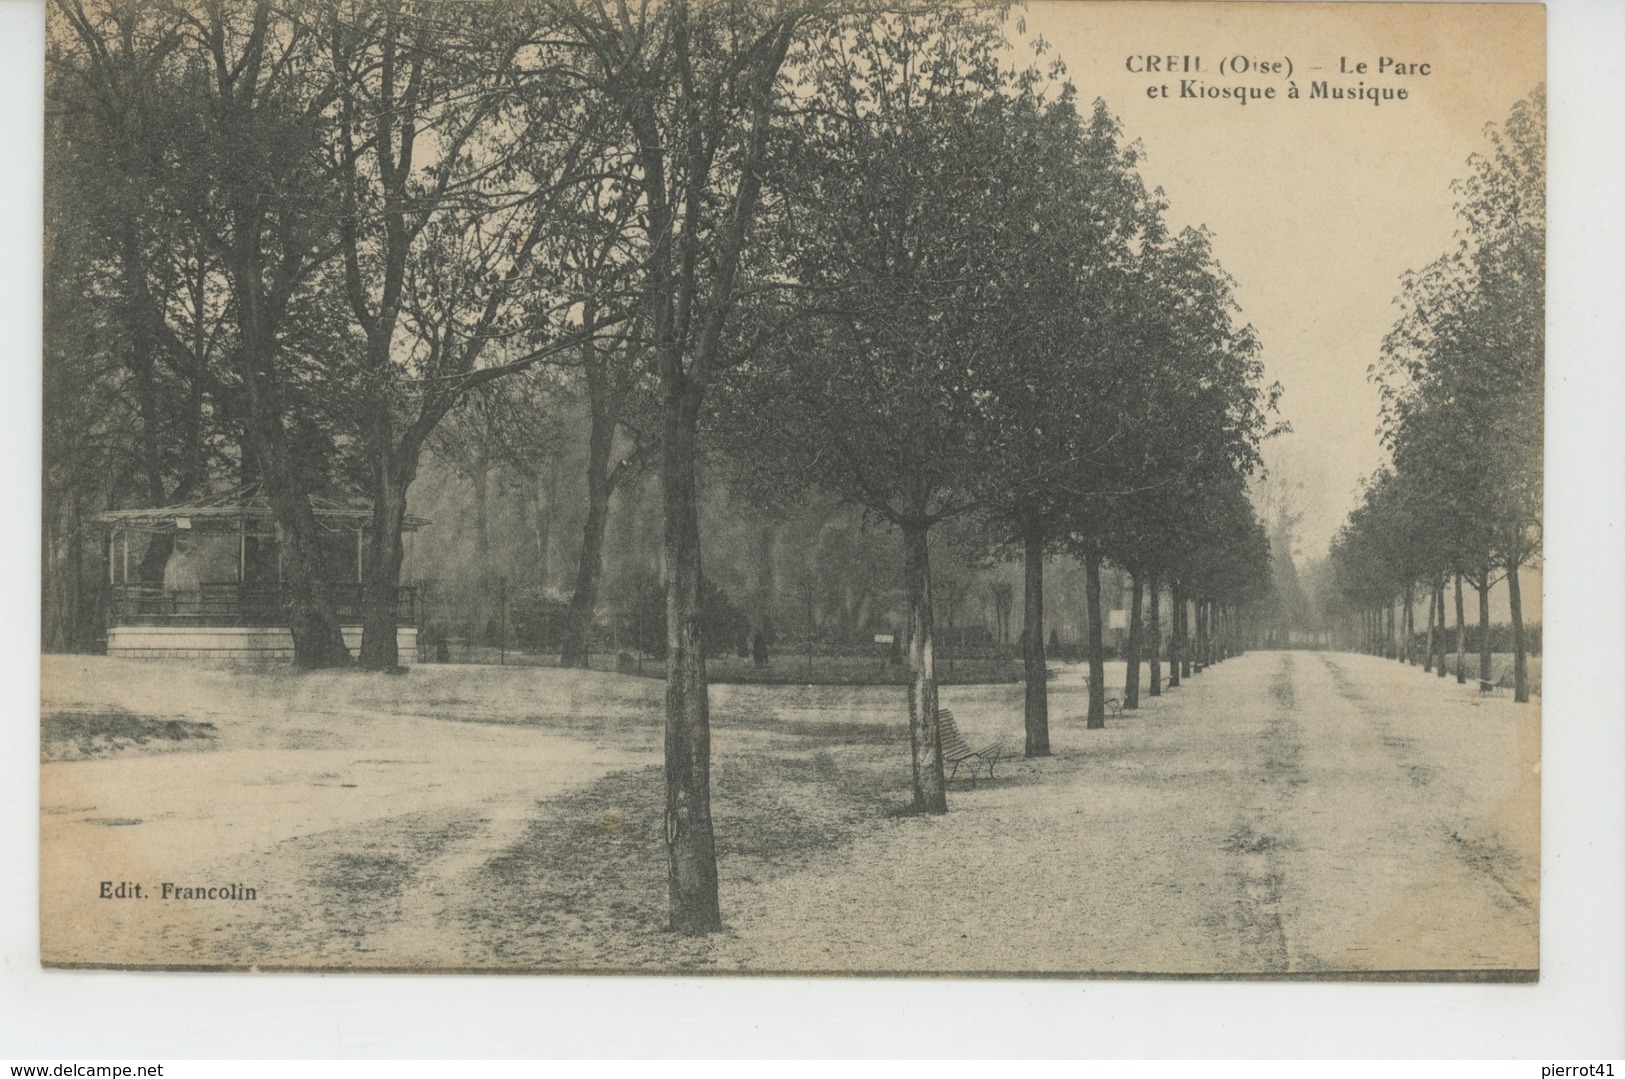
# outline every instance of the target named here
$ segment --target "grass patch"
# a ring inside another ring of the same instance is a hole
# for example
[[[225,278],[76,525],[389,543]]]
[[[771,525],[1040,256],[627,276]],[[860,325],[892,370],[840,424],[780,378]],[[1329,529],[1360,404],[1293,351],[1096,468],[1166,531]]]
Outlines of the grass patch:
[[[666,933],[667,857],[663,829],[665,807],[663,769],[651,767],[612,774],[576,793],[540,804],[523,838],[481,869],[475,891],[487,900],[467,915],[471,936],[488,946],[494,963],[529,967],[694,969],[710,961],[706,942]],[[836,748],[787,751],[776,755],[720,755],[713,764],[712,812],[724,892],[731,881],[756,884],[800,869],[813,855],[849,843],[862,828],[885,819],[895,804],[899,764],[906,769],[906,758],[876,760],[871,750]]]
[[[832,656],[814,656],[810,670],[805,658],[783,653],[763,667],[757,667],[752,660],[735,657],[715,657],[707,660],[708,681],[720,684],[806,685],[908,685],[911,679],[905,664],[883,663],[872,657]],[[1023,677],[1019,661],[1003,658],[957,658],[951,662],[939,656],[935,663],[938,685],[1000,684],[1018,682]],[[663,669],[653,672],[663,677]],[[651,673],[646,660],[645,673]]]
[[[62,712],[43,714],[41,720],[41,762],[95,759],[143,749],[207,748],[218,735],[214,723],[162,718],[110,710],[98,712]]]
[[[810,669],[805,656],[788,651],[775,655],[766,666],[757,667],[752,659],[729,655],[706,658],[708,682],[715,684],[797,685],[908,685],[910,678],[906,664],[885,662],[872,655],[814,655]],[[1024,675],[1019,657],[943,657],[939,651],[935,665],[939,685],[1000,684],[1019,682]],[[455,650],[448,665],[466,663],[551,668],[559,667],[557,654],[508,650],[504,655],[496,648],[469,646]],[[652,681],[665,679],[665,660],[644,656],[640,668],[632,656],[630,669],[621,667],[616,653],[596,652],[591,655],[589,669],[602,673],[635,674]]]

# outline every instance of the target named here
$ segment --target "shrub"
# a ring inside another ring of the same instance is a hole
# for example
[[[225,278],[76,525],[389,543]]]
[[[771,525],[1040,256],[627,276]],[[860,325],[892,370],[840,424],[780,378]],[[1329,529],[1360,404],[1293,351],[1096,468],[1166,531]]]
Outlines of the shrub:
[[[569,605],[564,602],[548,596],[539,589],[525,589],[511,593],[508,599],[508,617],[510,632],[520,647],[540,652],[555,651],[562,647]]]
[[[741,607],[721,588],[702,578],[701,587],[701,631],[703,646],[708,657],[731,655],[750,657],[750,620]],[[641,651],[656,658],[664,658],[666,654],[666,629],[665,588],[662,582],[645,579],[636,591],[641,602],[634,610],[634,635]]]

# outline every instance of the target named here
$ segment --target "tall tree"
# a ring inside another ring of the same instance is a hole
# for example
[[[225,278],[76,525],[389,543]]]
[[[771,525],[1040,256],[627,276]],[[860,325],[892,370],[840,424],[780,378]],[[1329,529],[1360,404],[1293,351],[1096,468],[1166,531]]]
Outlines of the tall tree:
[[[100,629],[86,622],[82,552],[86,544],[85,513],[129,503],[156,507],[195,496],[225,467],[226,440],[235,441],[223,412],[232,402],[222,380],[231,342],[218,259],[181,212],[166,184],[165,158],[176,152],[170,135],[186,105],[177,92],[178,60],[186,40],[181,18],[162,8],[59,0],[48,8],[46,164],[46,519],[54,524],[46,543],[44,621],[58,644],[92,638]],[[170,549],[167,536],[153,536],[133,572],[148,583],[159,582]],[[92,391],[55,394],[56,385]]]
[[[1049,755],[1043,576],[1044,559],[1063,533],[1065,512],[1100,473],[1093,457],[1118,438],[1133,405],[1120,324],[1133,282],[1134,247],[1155,210],[1135,172],[1136,150],[1124,144],[1118,123],[1098,100],[1087,123],[1076,116],[1070,84],[1052,101],[1044,101],[1039,84],[1029,78],[1007,106],[1007,142],[1000,155],[1000,169],[1009,168],[1008,201],[1001,209],[1012,237],[1019,236],[1022,258],[1007,274],[1006,304],[1021,315],[1001,349],[1008,373],[989,413],[996,464],[987,470],[986,514],[1018,546],[1024,569],[1023,632],[1025,755]]]
[[[797,59],[808,86],[786,159],[788,196],[795,216],[777,238],[799,299],[769,324],[796,327],[779,348],[790,360],[744,367],[725,423],[740,467],[759,489],[808,488],[826,490],[892,524],[902,535],[908,605],[909,722],[914,806],[921,812],[942,813],[948,806],[938,734],[930,546],[932,528],[975,507],[981,494],[981,464],[993,456],[992,402],[1007,388],[1006,342],[1025,311],[1012,307],[1003,283],[1018,275],[1005,212],[1010,178],[997,167],[1013,126],[998,20],[983,11],[935,9],[859,17],[816,40]]]
[[[1419,548],[1475,584],[1480,594],[1481,621],[1487,622],[1488,592],[1497,577],[1505,576],[1512,608],[1515,692],[1521,702],[1528,694],[1519,569],[1539,557],[1541,542],[1542,389],[1543,385],[1545,100],[1543,86],[1515,105],[1505,125],[1490,129],[1491,153],[1472,157],[1470,175],[1457,185],[1460,246],[1404,281],[1400,318],[1384,342],[1382,359],[1371,368],[1383,399],[1383,431],[1406,489],[1418,491],[1419,516],[1427,521],[1406,546],[1411,557]],[[1487,624],[1481,642],[1480,678],[1490,678]]]
[[[234,375],[245,461],[251,460],[281,533],[282,565],[296,664],[308,668],[348,664],[350,658],[323,584],[328,576],[312,503],[314,478],[307,464],[311,388],[338,399],[350,382],[340,373],[341,333],[330,318],[331,264],[340,247],[333,223],[340,215],[338,187],[327,157],[327,118],[342,89],[322,64],[316,14],[304,6],[258,0],[246,5],[161,5],[179,20],[177,100],[187,103],[172,113],[163,154],[175,205],[206,243],[229,288],[235,352]]]
[[[695,5],[683,0],[655,6],[616,0],[598,6],[552,0],[544,4],[567,56],[563,64],[579,90],[601,100],[622,134],[634,173],[639,229],[647,240],[634,282],[658,404],[667,578],[666,821],[671,928],[682,933],[708,933],[721,927],[710,797],[709,709],[700,621],[701,556],[697,513],[700,418],[718,376],[746,354],[729,346],[729,322],[736,308],[778,127],[774,116],[782,66],[809,7],[801,3]]]
[[[1170,236],[1160,225],[1160,205],[1151,207],[1128,295],[1133,299],[1120,318],[1113,346],[1122,359],[1121,388],[1110,395],[1117,418],[1111,439],[1087,463],[1086,480],[1075,485],[1068,520],[1069,543],[1088,568],[1110,558],[1137,580],[1168,582],[1174,587],[1174,663],[1183,662],[1182,620],[1194,560],[1217,533],[1212,530],[1213,498],[1238,486],[1257,467],[1261,442],[1285,427],[1270,422],[1281,388],[1263,385],[1260,346],[1250,326],[1237,325],[1232,281],[1215,262],[1207,232],[1192,228]],[[1091,677],[1090,726],[1105,725],[1105,692],[1100,677]],[[1091,667],[1104,670],[1099,631],[1091,631]],[[1098,622],[1100,611],[1091,609],[1089,622]],[[1233,513],[1224,525],[1240,527]],[[1180,684],[1176,666],[1169,684]]]
[[[402,537],[408,494],[429,436],[465,393],[482,383],[578,347],[599,329],[591,313],[574,314],[582,295],[566,288],[559,270],[582,222],[572,210],[600,188],[599,148],[606,135],[590,110],[560,87],[552,72],[558,57],[530,8],[467,9],[435,1],[371,0],[328,7],[322,29],[338,87],[334,163],[342,194],[338,231],[349,314],[361,336],[357,426],[371,459],[367,487],[374,508],[363,598],[363,637],[359,663],[365,669],[397,669],[396,604],[404,549]]]

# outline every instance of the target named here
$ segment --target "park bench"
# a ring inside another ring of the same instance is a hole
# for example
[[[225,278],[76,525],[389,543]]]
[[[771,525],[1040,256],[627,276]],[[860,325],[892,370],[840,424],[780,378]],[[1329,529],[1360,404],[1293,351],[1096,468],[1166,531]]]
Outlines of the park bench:
[[[979,749],[972,749],[959,730],[951,710],[937,710],[937,724],[939,747],[944,763],[950,769],[949,780],[956,778],[958,768],[965,765],[968,769],[970,779],[974,787],[979,772],[985,769],[988,778],[992,778],[995,765],[1003,758],[1001,742],[992,743]]]
[[[1496,696],[1500,691],[1513,689],[1515,685],[1514,671],[1510,665],[1503,666],[1497,665],[1492,662],[1488,678],[1479,678],[1479,692],[1481,696]]]
[[[1107,716],[1115,720],[1121,718],[1124,710],[1124,704],[1121,696],[1106,696],[1104,703]],[[1082,679],[1086,691],[1092,688],[1092,679],[1087,675]]]

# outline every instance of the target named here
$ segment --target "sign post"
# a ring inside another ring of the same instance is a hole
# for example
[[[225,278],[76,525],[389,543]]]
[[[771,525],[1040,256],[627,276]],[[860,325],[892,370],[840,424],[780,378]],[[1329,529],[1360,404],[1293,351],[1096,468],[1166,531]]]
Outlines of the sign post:
[[[894,643],[894,634],[875,634],[873,640],[878,647],[878,654],[879,670],[884,671],[886,660],[890,650],[890,646]]]

